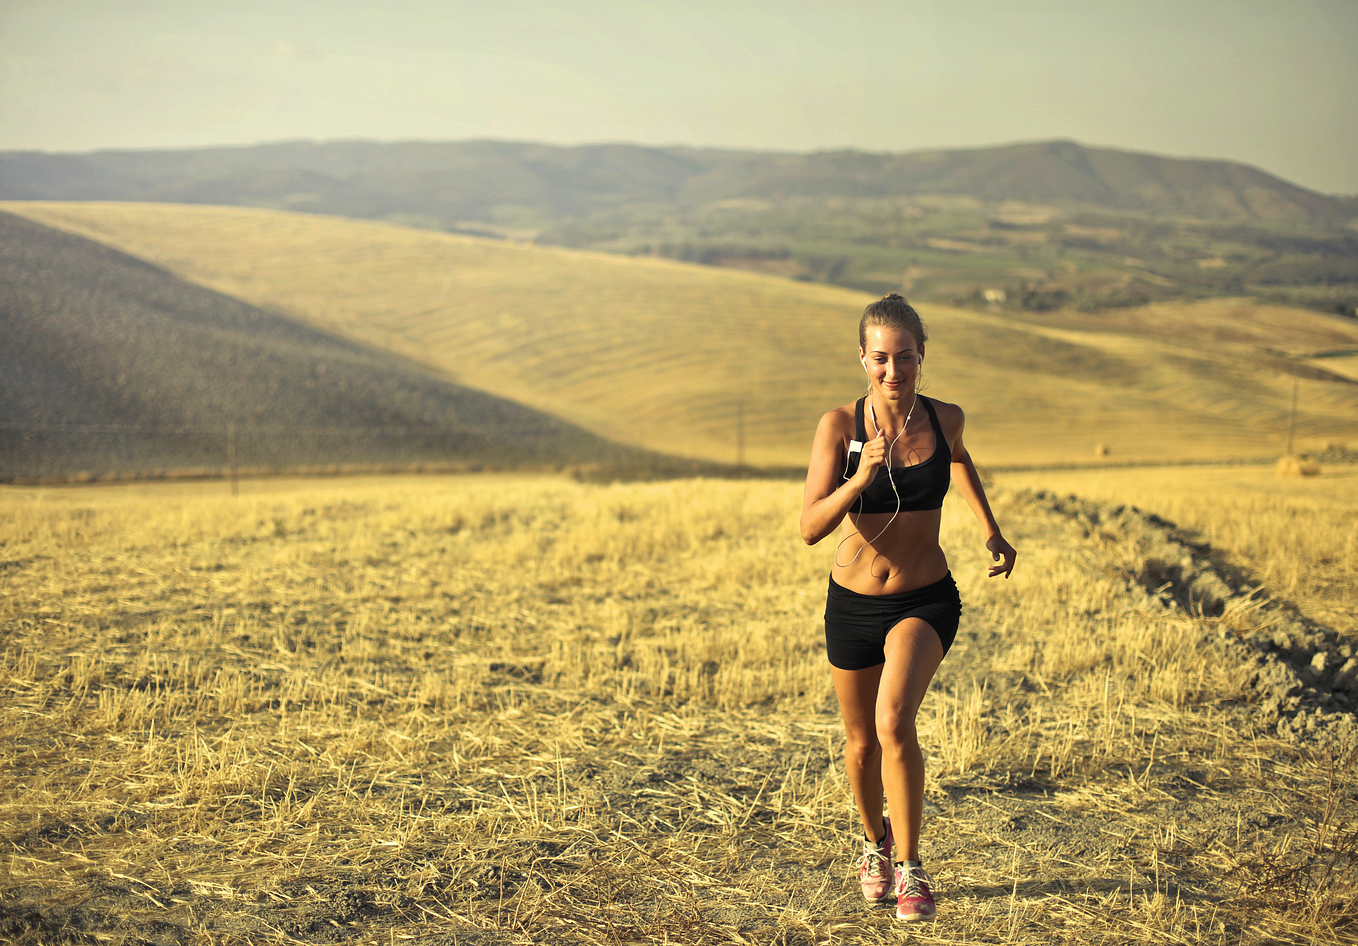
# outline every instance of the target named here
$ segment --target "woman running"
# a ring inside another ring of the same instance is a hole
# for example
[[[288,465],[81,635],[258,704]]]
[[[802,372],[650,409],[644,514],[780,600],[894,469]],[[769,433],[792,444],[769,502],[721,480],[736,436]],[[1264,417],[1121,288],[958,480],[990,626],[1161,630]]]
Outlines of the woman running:
[[[924,768],[914,720],[927,688],[957,632],[962,607],[939,540],[942,502],[952,479],[982,525],[993,561],[988,574],[1010,576],[1017,553],[1002,535],[987,502],[976,468],[963,443],[963,410],[918,394],[927,333],[918,315],[902,296],[893,293],[866,307],[859,326],[859,355],[870,382],[867,396],[824,414],[816,430],[806,484],[800,532],[809,545],[829,536],[847,516],[850,527],[836,549],[824,618],[831,673],[847,733],[846,768],[865,834],[859,877],[866,900],[881,901],[894,886],[898,919],[927,919],[936,913],[932,880],[921,864],[918,847],[922,819]],[[883,794],[903,833],[898,839],[883,806]]]

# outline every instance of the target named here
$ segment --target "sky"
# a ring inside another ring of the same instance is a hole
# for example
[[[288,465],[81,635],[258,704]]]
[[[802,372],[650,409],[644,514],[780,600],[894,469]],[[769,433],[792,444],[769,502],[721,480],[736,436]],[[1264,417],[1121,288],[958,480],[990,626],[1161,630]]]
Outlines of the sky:
[[[884,152],[973,147],[1056,138],[1169,156],[1223,158],[1251,164],[1318,192],[1358,194],[1358,0],[952,0],[948,2],[845,0],[387,0],[386,4],[333,0],[0,0],[0,150],[71,151],[194,147],[292,140],[524,140],[566,145],[603,142],[793,151],[851,148]]]

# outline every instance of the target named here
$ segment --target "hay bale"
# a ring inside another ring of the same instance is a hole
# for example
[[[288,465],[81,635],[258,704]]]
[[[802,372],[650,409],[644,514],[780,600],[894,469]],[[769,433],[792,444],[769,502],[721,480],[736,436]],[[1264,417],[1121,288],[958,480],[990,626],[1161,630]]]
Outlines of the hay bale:
[[[1102,443],[1094,445],[1094,456],[1097,458],[1103,458],[1109,455],[1110,451],[1107,445]]]
[[[1281,457],[1276,466],[1276,475],[1281,478],[1318,476],[1321,472],[1319,464],[1314,458],[1306,454],[1296,454]]]

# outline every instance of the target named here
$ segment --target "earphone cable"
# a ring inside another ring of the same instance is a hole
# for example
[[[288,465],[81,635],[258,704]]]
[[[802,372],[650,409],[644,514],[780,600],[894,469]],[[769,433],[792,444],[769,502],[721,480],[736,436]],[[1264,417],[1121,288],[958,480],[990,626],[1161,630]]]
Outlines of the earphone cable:
[[[862,535],[861,531],[857,530],[845,536],[836,547],[834,557],[835,567],[847,567],[853,563],[865,548],[869,546],[884,534],[899,514],[902,500],[894,476],[891,472],[891,463],[892,451],[896,443],[905,433],[920,395],[916,392],[911,408],[900,431],[887,447],[886,469],[896,500],[896,507],[887,523],[883,527],[871,540],[866,540],[858,549],[848,563],[838,563],[838,553],[843,544],[855,535]],[[872,416],[874,428],[881,431],[869,393],[868,403]]]

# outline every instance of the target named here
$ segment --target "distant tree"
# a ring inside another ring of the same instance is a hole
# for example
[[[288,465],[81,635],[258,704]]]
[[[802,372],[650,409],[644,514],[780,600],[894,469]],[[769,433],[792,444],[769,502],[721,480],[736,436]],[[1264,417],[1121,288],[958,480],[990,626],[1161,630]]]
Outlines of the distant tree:
[[[1020,307],[1026,310],[1040,312],[1051,311],[1066,306],[1070,300],[1070,293],[1062,287],[1042,284],[1025,284],[1019,300]]]

